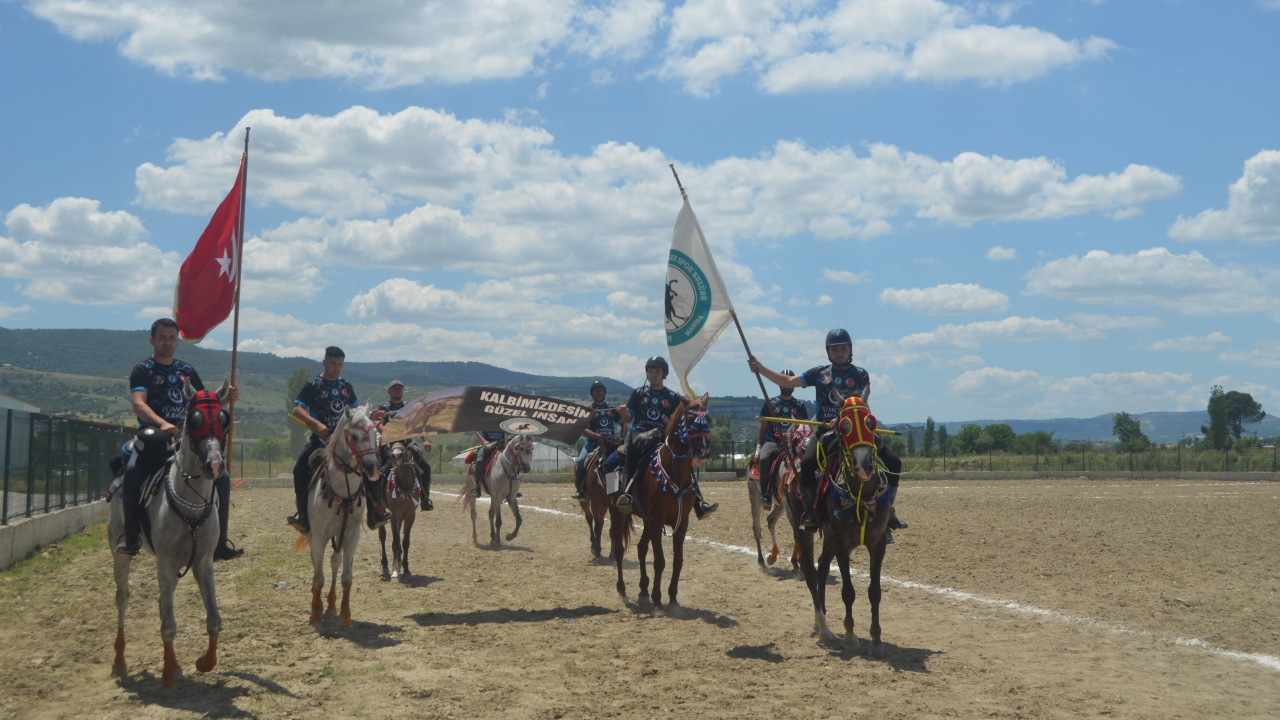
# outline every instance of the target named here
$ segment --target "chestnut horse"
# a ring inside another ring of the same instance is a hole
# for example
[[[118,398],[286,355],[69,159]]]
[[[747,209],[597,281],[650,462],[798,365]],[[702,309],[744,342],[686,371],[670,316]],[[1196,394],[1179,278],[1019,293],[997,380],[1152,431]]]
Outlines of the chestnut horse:
[[[602,538],[605,514],[609,510],[610,499],[605,486],[606,478],[601,466],[612,451],[608,445],[600,445],[589,453],[584,463],[583,497],[579,502],[588,526],[593,559],[602,556]]]
[[[664,442],[653,450],[634,488],[644,522],[642,534],[638,544],[638,557],[641,574],[640,595],[645,595],[650,581],[645,563],[648,549],[652,544],[654,555],[654,582],[651,596],[655,612],[662,611],[661,582],[665,559],[661,542],[664,528],[672,527],[672,575],[668,591],[669,604],[677,604],[678,582],[683,563],[683,546],[688,526],[688,517],[696,498],[694,494],[694,468],[704,464],[710,455],[710,425],[706,409],[710,397],[705,395],[695,402],[682,401],[668,422]],[[625,599],[625,585],[622,573],[622,558],[626,548],[621,544],[615,544],[614,555],[618,570],[617,592]],[[621,534],[623,527],[615,535]]]
[[[835,639],[826,622],[826,583],[832,558],[836,557],[842,576],[842,598],[846,609],[844,644],[856,650],[858,645],[851,608],[857,594],[850,577],[850,554],[857,546],[866,546],[870,557],[870,582],[867,592],[871,607],[872,657],[883,658],[879,612],[881,596],[880,574],[887,544],[887,527],[894,498],[884,465],[879,459],[875,420],[862,398],[846,398],[832,431],[811,441],[819,443],[816,509],[823,539],[821,553],[814,568],[814,534],[801,529],[800,519],[805,509],[797,488],[785,494],[795,540],[800,549],[800,562],[815,609],[815,631],[824,642]]]
[[[387,479],[386,494],[388,507],[391,512],[392,557],[389,569],[386,548],[387,526],[379,526],[379,539],[381,547],[381,566],[384,577],[394,579],[410,575],[408,556],[412,529],[414,525],[422,491],[417,468],[414,462],[407,440],[388,443],[388,464],[390,468]]]

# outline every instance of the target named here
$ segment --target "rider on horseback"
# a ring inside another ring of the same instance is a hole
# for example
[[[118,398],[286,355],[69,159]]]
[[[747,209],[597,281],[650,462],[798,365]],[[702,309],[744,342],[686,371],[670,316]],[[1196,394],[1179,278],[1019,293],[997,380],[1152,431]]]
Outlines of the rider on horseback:
[[[500,431],[475,431],[475,436],[484,443],[477,456],[476,463],[472,466],[475,471],[475,487],[473,491],[475,497],[481,497],[482,483],[487,470],[488,462],[495,452],[500,452],[506,448],[506,432]]]
[[[347,407],[359,406],[353,386],[340,375],[345,363],[345,353],[336,346],[326,347],[322,373],[303,386],[294,402],[292,415],[313,430],[312,436],[293,467],[294,484],[297,512],[286,521],[304,534],[310,534],[308,512],[308,490],[313,476],[312,455],[322,448],[330,434],[337,426]],[[373,511],[372,519],[376,528],[390,520],[390,513],[382,506]],[[369,413],[370,420],[381,420],[385,414],[381,409]],[[380,493],[371,497],[382,497]]]
[[[844,399],[851,397],[861,397],[865,402],[870,394],[870,380],[868,371],[851,364],[852,347],[850,334],[845,329],[833,329],[827,333],[826,352],[831,364],[810,369],[800,376],[787,376],[765,368],[753,355],[748,358],[751,371],[762,375],[782,388],[814,387],[816,391],[817,420],[828,424],[837,418]],[[823,426],[818,433],[806,440],[799,473],[801,495],[805,510],[801,522],[804,529],[813,533],[820,525],[814,510],[817,488],[818,447],[821,442],[828,457],[836,457],[841,452],[838,435],[828,426]],[[887,470],[889,483],[896,492],[900,477],[901,461],[887,444],[882,443],[877,435],[876,449]],[[896,517],[891,508],[890,529],[905,529],[907,525]]]
[[[425,511],[429,511],[435,508],[430,498],[431,468],[423,452],[430,452],[432,446],[424,434],[421,438],[422,450],[412,442],[406,442],[407,448],[413,463],[417,469],[422,492],[421,508]],[[390,421],[407,404],[403,401],[404,385],[400,380],[393,380],[388,387],[389,400],[381,404],[378,409],[385,413],[384,421]],[[389,445],[382,445],[380,452],[380,463],[384,468],[380,477],[380,487],[386,487],[387,481],[391,468],[389,462]]]
[[[590,394],[593,400],[591,408],[593,415],[583,433],[587,438],[575,466],[575,491],[571,498],[580,500],[585,497],[584,493],[585,465],[587,456],[598,446],[605,445],[609,454],[602,464],[604,472],[611,472],[616,469],[618,462],[617,448],[621,443],[620,438],[626,436],[627,422],[620,411],[604,402],[608,390],[602,381],[596,379],[590,387]],[[614,425],[621,423],[621,430],[615,436]]]
[[[667,361],[662,356],[654,356],[645,361],[646,384],[634,390],[626,406],[621,409],[624,423],[634,423],[625,451],[626,471],[623,494],[618,501],[619,506],[631,505],[638,506],[639,492],[628,492],[632,484],[643,471],[642,461],[647,460],[650,450],[665,439],[663,434],[672,415],[682,402],[680,395],[671,389],[664,387],[663,382],[669,373]],[[718,503],[708,504],[703,498],[695,482],[696,501],[693,508],[699,520],[718,509]]]
[[[761,421],[757,440],[756,457],[759,476],[760,498],[763,508],[767,513],[772,507],[771,491],[774,485],[774,466],[775,460],[784,443],[783,434],[786,428],[781,423]],[[801,419],[808,419],[808,411],[803,401],[793,397],[793,388],[783,386],[779,397],[769,399],[761,409],[761,414],[766,417]],[[788,369],[781,372],[782,376],[795,377],[795,373]]]
[[[188,379],[196,391],[204,389],[203,383],[193,367],[173,357],[179,341],[177,322],[168,318],[160,318],[151,325],[150,336],[153,355],[134,366],[129,379],[132,407],[141,427],[124,475],[122,493],[125,524],[124,537],[114,551],[132,556],[140,551],[141,495],[143,482],[163,466],[172,454],[171,438],[179,437],[180,429],[176,424],[181,421],[184,404],[183,381]],[[214,488],[217,493],[220,531],[218,544],[214,552],[214,560],[229,560],[243,555],[244,551],[235,547],[227,538],[230,484],[229,472],[224,469],[223,474],[215,481]],[[238,390],[232,385],[228,399],[231,403],[238,399]]]

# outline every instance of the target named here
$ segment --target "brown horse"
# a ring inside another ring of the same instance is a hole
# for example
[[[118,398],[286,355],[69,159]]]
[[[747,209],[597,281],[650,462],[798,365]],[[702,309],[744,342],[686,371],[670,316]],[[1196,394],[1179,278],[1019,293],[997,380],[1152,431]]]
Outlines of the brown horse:
[[[606,479],[602,467],[604,461],[613,450],[607,445],[600,445],[590,452],[584,462],[583,497],[579,502],[588,526],[593,558],[599,558],[602,554],[602,539],[604,524],[604,518],[610,507],[610,499],[605,486]]]
[[[777,542],[776,525],[784,510],[785,504],[782,500],[789,488],[793,491],[798,480],[799,459],[803,442],[812,433],[806,425],[790,425],[783,435],[784,441],[774,460],[776,470],[771,479],[769,472],[775,468],[761,468],[754,457],[749,460],[748,493],[751,506],[753,533],[757,547],[758,564],[762,567],[774,565],[780,552]],[[776,499],[766,517],[761,501],[761,478],[768,478],[772,481],[771,496]],[[767,558],[764,553],[762,543],[764,525],[761,520],[766,520],[772,546]],[[792,569],[800,572],[799,547],[793,543],[791,558]],[[756,477],[751,477],[751,468],[756,469]]]
[[[876,421],[861,398],[848,398],[836,420],[834,431],[810,441],[819,443],[819,469],[816,508],[823,538],[821,553],[814,568],[814,534],[801,529],[800,519],[805,509],[798,491],[788,491],[785,496],[796,543],[800,549],[800,561],[815,609],[815,631],[824,642],[835,639],[826,622],[826,583],[832,558],[836,557],[842,576],[842,598],[846,608],[844,644],[856,650],[858,645],[851,607],[857,594],[850,577],[850,554],[859,545],[867,547],[870,557],[870,582],[867,593],[871,606],[872,657],[883,658],[879,612],[881,595],[880,574],[887,544],[886,539],[893,498],[884,467],[877,457]]]
[[[388,449],[390,470],[386,492],[387,503],[392,515],[391,520],[392,548],[393,554],[391,568],[388,572],[388,558],[386,550],[386,526],[379,527],[379,538],[382,552],[381,563],[383,575],[392,579],[411,575],[408,560],[411,531],[415,521],[421,490],[417,470],[406,440],[389,444]],[[403,540],[400,534],[403,527]]]
[[[638,558],[641,574],[640,595],[645,595],[650,581],[645,563],[648,549],[652,544],[654,555],[654,582],[651,596],[655,612],[662,611],[661,582],[665,561],[661,539],[665,527],[672,527],[673,553],[672,576],[668,590],[669,604],[677,604],[678,582],[683,563],[683,545],[688,526],[688,518],[695,500],[693,470],[705,463],[710,454],[710,425],[706,410],[710,397],[705,395],[695,402],[682,401],[668,422],[664,442],[654,449],[633,489],[638,500],[644,523],[641,538],[638,544]],[[625,586],[622,574],[622,551],[614,548],[618,571],[618,591],[625,599]]]

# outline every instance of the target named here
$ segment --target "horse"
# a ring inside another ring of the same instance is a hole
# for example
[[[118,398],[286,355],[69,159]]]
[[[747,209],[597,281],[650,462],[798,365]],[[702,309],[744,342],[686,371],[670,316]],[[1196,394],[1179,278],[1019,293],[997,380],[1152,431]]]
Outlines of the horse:
[[[465,505],[469,506],[473,528],[473,544],[479,547],[476,524],[476,511],[473,491],[478,487],[484,487],[489,491],[491,499],[489,511],[490,547],[500,547],[502,543],[501,530],[501,505],[504,500],[510,507],[515,518],[516,525],[514,530],[505,537],[506,541],[511,542],[518,534],[522,521],[517,500],[521,475],[530,472],[533,447],[533,442],[528,436],[518,435],[507,442],[505,447],[497,457],[491,457],[487,471],[480,467],[480,472],[484,474],[482,486],[476,476],[476,462],[469,466],[466,483],[461,493]]]
[[[642,534],[637,547],[641,577],[639,594],[643,596],[648,591],[649,579],[645,562],[648,548],[652,544],[654,555],[654,582],[651,597],[655,612],[662,612],[661,577],[666,564],[661,541],[665,526],[672,528],[673,550],[672,576],[668,590],[669,604],[676,605],[679,578],[683,563],[683,545],[688,526],[688,517],[694,503],[694,468],[702,466],[710,456],[710,425],[706,409],[710,397],[704,394],[702,398],[692,402],[683,400],[672,415],[665,430],[664,442],[656,447],[638,480],[638,486],[633,490],[639,498],[643,522]],[[625,599],[625,585],[622,572],[622,560],[625,544],[615,545],[615,559],[618,573],[617,592]]]
[[[800,549],[801,565],[815,610],[815,631],[822,641],[834,641],[835,637],[826,623],[826,583],[832,557],[837,559],[843,580],[842,597],[846,609],[844,644],[856,651],[859,645],[854,629],[852,607],[856,594],[850,575],[850,554],[858,546],[866,546],[870,557],[870,582],[867,592],[871,607],[872,656],[878,659],[884,656],[879,618],[881,591],[880,575],[887,544],[888,523],[894,498],[884,467],[877,456],[876,421],[861,398],[853,397],[845,400],[835,424],[834,432],[816,439],[820,446],[816,511],[819,515],[822,549],[815,569],[813,554],[814,534],[801,529],[800,519],[805,509],[797,488],[785,495],[795,541]]]
[[[605,474],[602,468],[605,460],[614,449],[608,444],[600,444],[584,460],[583,498],[578,501],[587,521],[593,558],[599,558],[602,554],[602,538],[604,526],[604,518],[610,507],[610,497],[607,492]]]
[[[217,641],[222,624],[216,598],[213,554],[219,535],[218,513],[213,490],[214,481],[222,474],[229,417],[222,405],[229,393],[229,383],[225,380],[216,392],[197,390],[185,379],[182,391],[187,402],[181,414],[177,456],[169,462],[163,480],[145,509],[143,546],[156,557],[163,652],[162,689],[175,689],[175,677],[180,671],[173,644],[177,627],[174,611],[174,594],[178,580],[192,570],[206,609],[207,651],[195,664],[199,672],[210,672],[217,664]],[[118,624],[112,673],[117,678],[127,675],[124,626],[130,594],[129,583],[132,555],[113,554]],[[116,493],[119,499],[111,503],[108,533],[113,540],[124,532],[124,493]]]
[[[379,538],[381,546],[381,565],[384,576],[388,576],[392,579],[410,575],[408,559],[411,531],[416,518],[418,501],[421,491],[418,471],[406,440],[389,444],[388,449],[390,471],[388,475],[387,492],[388,506],[392,514],[391,525],[393,558],[391,567],[388,572],[388,559],[386,551],[386,526],[379,527]],[[403,527],[403,540],[400,534]]]
[[[749,474],[748,493],[751,506],[753,533],[757,547],[758,564],[763,569],[776,563],[780,550],[777,543],[776,524],[785,511],[784,495],[798,481],[799,459],[803,441],[812,434],[808,425],[791,425],[783,433],[783,441],[776,457],[776,473],[772,478],[773,485],[771,494],[775,501],[772,508],[765,518],[761,498],[761,477],[769,477],[771,468],[761,468],[753,457],[750,463],[758,472],[758,476],[753,478]],[[771,550],[767,556],[763,553],[762,540],[762,518],[767,519],[767,526],[771,541]],[[793,545],[791,560],[793,570],[800,571],[798,546]]]
[[[313,581],[310,622],[319,622],[322,618],[321,594],[325,580],[323,562],[326,543],[331,546],[333,553],[330,560],[332,579],[327,599],[327,613],[335,612],[338,566],[341,559],[343,590],[340,617],[342,626],[351,627],[350,590],[352,582],[352,564],[359,541],[362,523],[359,512],[366,490],[365,482],[378,476],[377,456],[379,448],[379,433],[365,407],[347,407],[325,446],[319,452],[309,489],[308,501],[310,533],[299,537],[294,547],[297,552],[310,545],[313,570]]]

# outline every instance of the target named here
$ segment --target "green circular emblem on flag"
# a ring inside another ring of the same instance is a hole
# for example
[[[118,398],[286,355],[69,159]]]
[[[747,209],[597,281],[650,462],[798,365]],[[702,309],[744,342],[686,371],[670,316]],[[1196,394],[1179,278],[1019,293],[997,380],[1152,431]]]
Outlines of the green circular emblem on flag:
[[[511,418],[500,423],[500,428],[505,432],[518,435],[539,435],[543,434],[548,430],[545,426],[536,420],[528,418]]]
[[[712,303],[710,284],[700,267],[689,256],[672,248],[669,255],[665,294],[665,324],[668,346],[679,345],[693,338],[703,327],[709,315]]]

